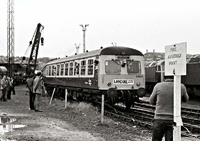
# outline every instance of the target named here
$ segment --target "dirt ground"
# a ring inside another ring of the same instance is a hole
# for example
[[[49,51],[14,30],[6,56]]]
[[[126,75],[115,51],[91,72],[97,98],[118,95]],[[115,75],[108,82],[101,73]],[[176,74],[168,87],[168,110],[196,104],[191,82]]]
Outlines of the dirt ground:
[[[43,112],[36,112],[29,109],[29,96],[26,92],[25,86],[16,86],[16,95],[12,95],[12,99],[6,102],[0,102],[0,114],[1,118],[0,129],[0,140],[3,141],[151,141],[151,132],[150,130],[133,125],[118,122],[105,116],[103,125],[100,121],[100,114],[97,109],[89,104],[83,103],[68,103],[67,107],[66,109],[64,105],[64,101],[56,99],[55,98],[49,106],[50,97],[42,97],[42,101],[41,105]],[[3,124],[2,119],[3,114],[6,114],[10,122]],[[185,139],[183,140],[193,141],[197,141],[194,139]]]

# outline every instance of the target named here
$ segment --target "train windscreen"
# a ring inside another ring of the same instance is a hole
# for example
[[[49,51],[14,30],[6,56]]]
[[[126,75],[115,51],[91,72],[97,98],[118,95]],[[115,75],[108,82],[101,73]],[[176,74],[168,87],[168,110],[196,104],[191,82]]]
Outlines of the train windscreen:
[[[127,60],[127,72],[130,73],[140,73],[141,71],[141,66],[139,61]]]
[[[105,70],[106,74],[117,75],[115,74],[120,74],[121,72],[121,65],[120,60],[106,60],[105,63]]]

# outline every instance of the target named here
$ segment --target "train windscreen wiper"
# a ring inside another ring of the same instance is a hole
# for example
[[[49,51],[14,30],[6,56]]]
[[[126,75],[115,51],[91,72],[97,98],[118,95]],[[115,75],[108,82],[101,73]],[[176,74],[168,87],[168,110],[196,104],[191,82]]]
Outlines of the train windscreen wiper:
[[[116,63],[118,65],[120,65],[120,63],[117,63],[120,61],[115,61],[113,58],[112,61]]]

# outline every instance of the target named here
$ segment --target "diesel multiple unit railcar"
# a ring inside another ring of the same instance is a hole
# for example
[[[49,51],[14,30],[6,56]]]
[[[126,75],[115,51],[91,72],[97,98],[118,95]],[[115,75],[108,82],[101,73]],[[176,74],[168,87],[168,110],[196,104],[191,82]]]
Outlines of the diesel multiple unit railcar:
[[[111,104],[122,102],[129,108],[134,104],[134,101],[139,99],[139,97],[143,97],[146,93],[145,88],[145,80],[144,59],[144,55],[139,51],[133,48],[116,46],[110,46],[112,47],[103,48],[101,47],[100,49],[71,56],[51,61],[45,67],[43,71],[45,86],[46,84],[47,89],[52,91],[53,88],[58,88],[61,90],[67,89],[71,96],[75,97],[77,99],[87,99],[94,100],[102,94],[106,95],[105,96],[105,101]]]
[[[185,76],[181,76],[181,83],[182,83],[186,86],[188,94],[191,96],[200,96],[200,58],[191,58],[187,60],[186,69],[186,74]],[[146,88],[147,92],[151,93],[156,83],[161,82],[163,79],[165,68],[164,69],[165,64],[164,60],[161,60],[157,62],[145,67],[146,81]]]

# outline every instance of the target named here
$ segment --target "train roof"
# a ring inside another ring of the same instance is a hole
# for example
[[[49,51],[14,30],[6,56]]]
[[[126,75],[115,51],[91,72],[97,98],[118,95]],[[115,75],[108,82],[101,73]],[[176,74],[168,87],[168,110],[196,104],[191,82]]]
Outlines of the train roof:
[[[139,51],[135,49],[127,47],[115,46],[110,46],[112,47],[108,47],[95,50],[79,54],[63,58],[51,61],[47,63],[47,65],[50,64],[54,64],[67,61],[73,60],[79,58],[77,59],[81,59],[94,56],[101,55],[132,55],[143,56],[143,54]]]

